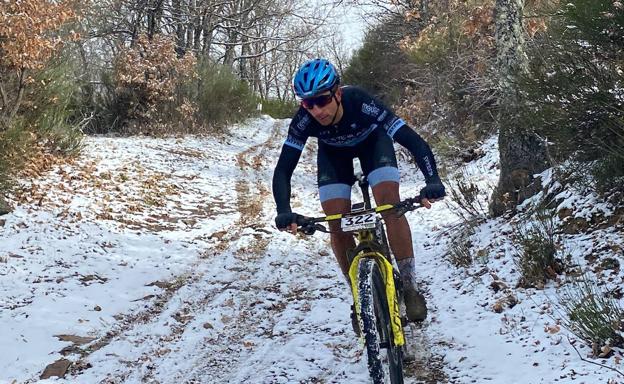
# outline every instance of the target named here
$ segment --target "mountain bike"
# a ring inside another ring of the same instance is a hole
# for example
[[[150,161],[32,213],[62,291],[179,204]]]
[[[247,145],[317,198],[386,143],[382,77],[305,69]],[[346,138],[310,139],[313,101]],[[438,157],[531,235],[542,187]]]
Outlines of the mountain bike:
[[[300,216],[297,221],[299,231],[309,236],[318,231],[332,233],[320,223],[340,220],[342,231],[353,233],[356,238],[356,247],[348,253],[350,281],[361,335],[366,351],[369,374],[375,384],[389,382],[393,384],[403,383],[403,347],[405,343],[400,307],[403,297],[403,290],[400,275],[393,265],[394,258],[389,248],[381,213],[393,210],[398,216],[420,207],[420,197],[410,198],[395,204],[384,205],[373,208],[371,204],[367,179],[359,173],[356,177],[363,196],[363,202],[354,204],[350,213],[313,218]]]

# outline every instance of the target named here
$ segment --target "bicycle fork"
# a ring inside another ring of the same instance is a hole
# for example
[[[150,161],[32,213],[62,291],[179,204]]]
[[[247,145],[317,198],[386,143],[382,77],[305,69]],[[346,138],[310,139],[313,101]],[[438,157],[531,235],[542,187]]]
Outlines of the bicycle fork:
[[[402,322],[399,306],[399,295],[402,295],[402,286],[395,286],[395,272],[391,263],[380,253],[372,251],[366,252],[362,250],[356,254],[350,264],[349,276],[351,284],[351,288],[358,320],[361,318],[361,310],[358,298],[358,267],[359,261],[363,258],[371,258],[375,260],[382,274],[385,290],[385,295],[387,300],[391,322],[393,338],[393,344],[397,346],[401,346],[405,344]]]

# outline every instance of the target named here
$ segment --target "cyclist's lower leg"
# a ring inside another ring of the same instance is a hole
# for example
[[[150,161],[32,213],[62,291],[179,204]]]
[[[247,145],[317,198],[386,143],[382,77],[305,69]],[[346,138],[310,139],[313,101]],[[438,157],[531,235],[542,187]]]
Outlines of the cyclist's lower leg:
[[[349,263],[347,259],[347,250],[355,248],[355,243],[352,234],[340,232],[341,231],[339,222],[330,222],[329,225],[332,232],[330,236],[331,240],[332,249],[337,260],[341,270],[344,275],[348,276],[349,267]],[[331,215],[350,212],[351,208],[351,204],[350,200],[344,199],[331,199],[321,203],[325,214],[326,215]]]
[[[416,280],[411,231],[408,221],[404,216],[398,218],[394,213],[390,212],[383,216],[386,224],[388,239],[392,251],[396,258],[404,288],[404,293],[408,319],[412,321],[421,321],[425,319],[427,314],[426,302],[423,295],[419,291]],[[372,188],[377,205],[390,204],[396,203],[400,201],[399,188],[399,184],[395,182],[381,182]]]
[[[355,242],[351,234],[340,232],[340,224],[337,222],[331,222],[329,225],[332,232],[330,236],[331,240],[332,249],[341,271],[345,278],[349,291],[351,287],[349,275],[349,262],[347,256],[347,251],[351,249],[355,248]],[[333,199],[321,202],[325,215],[330,215],[350,212],[351,208],[351,204],[350,200],[342,199]],[[355,307],[351,304],[351,317],[352,327],[355,333],[359,336],[360,332],[359,325],[355,312]]]

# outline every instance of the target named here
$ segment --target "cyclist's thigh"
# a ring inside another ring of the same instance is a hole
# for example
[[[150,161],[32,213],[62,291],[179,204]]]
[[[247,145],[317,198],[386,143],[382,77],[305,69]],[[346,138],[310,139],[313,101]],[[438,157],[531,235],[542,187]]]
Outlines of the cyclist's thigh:
[[[351,186],[354,180],[353,173],[353,152],[350,148],[336,147],[332,147],[319,141],[319,146],[317,160],[317,179],[321,203],[335,199],[340,199],[350,201],[351,190]],[[337,214],[343,212],[333,212]]]
[[[370,184],[374,192],[376,186],[381,184],[392,183],[396,183],[398,189],[399,175],[396,157],[392,139],[386,133],[383,129],[378,128],[369,135],[369,137],[358,145],[358,155],[363,171],[366,175]]]

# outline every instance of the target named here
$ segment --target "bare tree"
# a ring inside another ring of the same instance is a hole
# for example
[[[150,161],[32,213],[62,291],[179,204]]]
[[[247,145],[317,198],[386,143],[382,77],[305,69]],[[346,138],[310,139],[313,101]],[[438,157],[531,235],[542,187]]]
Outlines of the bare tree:
[[[97,52],[105,62],[111,63],[114,57],[123,47],[135,44],[137,37],[144,33],[151,38],[156,34],[164,34],[175,38],[177,55],[183,56],[187,51],[193,51],[201,58],[228,66],[243,79],[247,81],[262,97],[274,96],[283,97],[287,94],[285,79],[291,76],[280,72],[291,70],[283,63],[312,49],[319,38],[336,4],[330,2],[326,7],[310,8],[308,4],[295,0],[105,0],[93,4],[87,22],[89,39],[82,44],[85,54]]]

